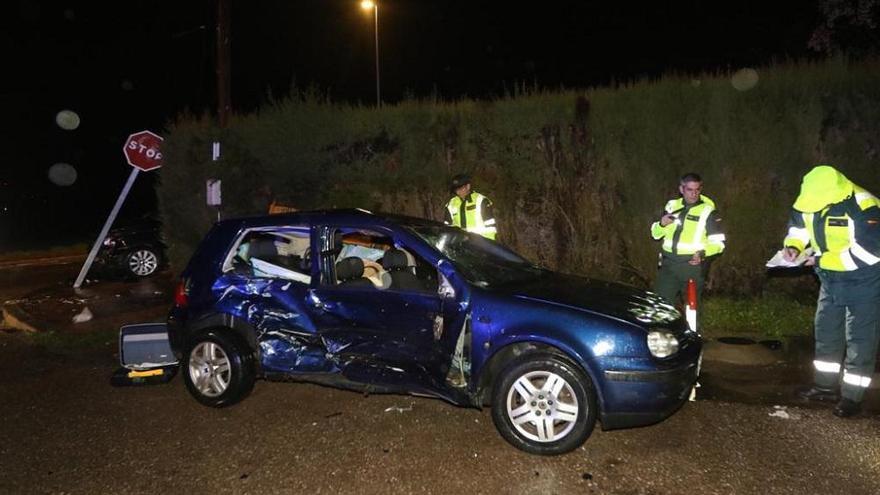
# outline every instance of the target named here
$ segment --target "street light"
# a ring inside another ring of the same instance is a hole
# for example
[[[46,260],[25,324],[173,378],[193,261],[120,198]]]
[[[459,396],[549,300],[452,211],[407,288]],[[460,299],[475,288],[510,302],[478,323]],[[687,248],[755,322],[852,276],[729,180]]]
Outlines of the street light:
[[[380,86],[379,50],[379,41],[378,36],[379,32],[378,27],[378,2],[371,0],[363,0],[360,4],[361,8],[366,11],[372,10],[374,14],[374,24],[375,46],[375,63],[376,85],[376,101],[377,107],[381,107]]]

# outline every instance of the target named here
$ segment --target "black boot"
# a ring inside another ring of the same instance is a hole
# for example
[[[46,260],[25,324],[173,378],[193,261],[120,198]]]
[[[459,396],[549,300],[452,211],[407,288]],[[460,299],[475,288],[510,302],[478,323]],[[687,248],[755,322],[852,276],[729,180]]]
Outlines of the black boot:
[[[861,410],[861,404],[850,399],[842,398],[833,409],[833,414],[838,417],[847,418],[857,415]]]
[[[799,391],[797,395],[801,398],[809,401],[832,402],[837,402],[839,399],[839,394],[837,390],[821,388],[821,387],[814,386],[808,389]]]

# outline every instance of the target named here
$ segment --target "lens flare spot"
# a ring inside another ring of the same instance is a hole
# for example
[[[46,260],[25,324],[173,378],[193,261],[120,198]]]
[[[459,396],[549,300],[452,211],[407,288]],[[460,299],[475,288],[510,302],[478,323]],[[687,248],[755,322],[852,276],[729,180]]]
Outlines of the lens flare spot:
[[[65,163],[56,163],[49,168],[48,173],[48,178],[53,184],[64,187],[70,186],[76,182],[77,178],[77,171],[72,165]]]
[[[58,112],[55,118],[56,124],[64,130],[74,130],[78,128],[81,122],[79,115],[74,111],[65,109]]]
[[[758,73],[755,69],[749,68],[744,68],[735,72],[731,77],[731,83],[734,88],[739,91],[747,91],[755,87],[760,79]]]

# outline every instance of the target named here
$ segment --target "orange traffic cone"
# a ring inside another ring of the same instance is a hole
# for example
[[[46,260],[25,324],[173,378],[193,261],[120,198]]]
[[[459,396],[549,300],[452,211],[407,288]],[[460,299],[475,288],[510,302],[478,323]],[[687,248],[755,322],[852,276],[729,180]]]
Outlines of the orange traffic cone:
[[[687,288],[687,299],[685,311],[686,315],[686,319],[692,331],[697,332],[697,291],[695,279],[688,279]]]

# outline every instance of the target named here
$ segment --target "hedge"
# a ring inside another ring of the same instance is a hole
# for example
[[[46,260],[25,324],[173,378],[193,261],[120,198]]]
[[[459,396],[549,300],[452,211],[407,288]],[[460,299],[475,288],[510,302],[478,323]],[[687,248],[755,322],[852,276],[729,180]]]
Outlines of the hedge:
[[[457,172],[471,172],[475,188],[495,201],[501,241],[548,268],[642,285],[653,281],[659,245],[651,240],[648,225],[656,219],[665,201],[677,194],[677,178],[692,170],[704,176],[704,192],[718,203],[728,237],[727,251],[714,264],[708,289],[733,294],[760,294],[769,283],[763,263],[779,248],[788,214],[803,174],[816,163],[834,164],[857,183],[880,193],[877,163],[880,146],[880,67],[877,62],[833,59],[819,62],[781,64],[757,70],[757,85],[743,89],[741,74],[672,75],[615,87],[551,91],[523,91],[490,101],[409,100],[378,108],[333,102],[312,90],[270,103],[255,114],[236,116],[228,127],[220,130],[208,116],[180,115],[168,128],[158,196],[173,267],[181,268],[218,213],[205,205],[205,181],[211,177],[223,180],[223,216],[262,214],[273,200],[303,208],[356,207],[440,219],[448,196],[447,180]],[[222,158],[211,162],[211,142],[222,142]]]

